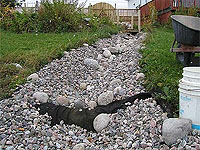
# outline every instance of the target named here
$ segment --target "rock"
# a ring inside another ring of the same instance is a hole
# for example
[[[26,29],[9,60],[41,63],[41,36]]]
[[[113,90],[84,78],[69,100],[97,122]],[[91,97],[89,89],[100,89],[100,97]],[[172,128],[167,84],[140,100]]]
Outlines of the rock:
[[[59,105],[69,105],[70,103],[69,99],[65,98],[67,97],[62,96],[58,96],[56,100]]]
[[[114,47],[110,47],[109,49],[112,54],[117,54],[122,53],[123,49],[121,48],[120,44],[118,44]]]
[[[35,81],[39,79],[39,77],[37,73],[34,73],[30,75],[27,79],[29,81]]]
[[[114,95],[118,94],[118,95],[122,96],[126,94],[126,90],[122,88],[119,86],[120,87],[116,87],[114,90]]]
[[[112,102],[114,97],[113,94],[113,92],[112,91],[108,91],[106,92],[101,94],[98,98],[98,104],[101,105],[106,105]]]
[[[99,65],[97,61],[96,60],[87,58],[87,59],[84,60],[84,64],[89,67],[96,69],[100,68],[99,67]]]
[[[70,103],[75,103],[73,102],[77,99],[75,97],[69,96],[66,98],[68,99]]]
[[[110,47],[109,49],[112,54],[118,54],[119,53],[118,49],[117,49],[114,47]]]
[[[89,22],[91,19],[92,18],[84,18],[85,21]]]
[[[98,104],[94,101],[90,101],[88,104],[88,106],[92,109],[94,109],[97,105]]]
[[[23,68],[20,64],[14,63],[12,64],[16,66],[16,68],[22,69]]]
[[[100,54],[98,54],[97,59],[100,60],[102,59],[102,55]]]
[[[73,137],[74,133],[73,131],[69,131],[68,133],[71,137],[72,135]]]
[[[14,147],[12,146],[10,146],[5,149],[6,150],[14,150]]]
[[[111,55],[109,60],[110,62],[113,61],[114,57],[115,58],[117,57],[115,55]]]
[[[85,83],[81,83],[80,86],[81,91],[82,90],[86,90],[87,88],[87,84]]]
[[[143,73],[138,73],[136,77],[137,80],[143,79],[145,76]]]
[[[94,119],[93,124],[94,128],[97,132],[101,132],[103,129],[107,127],[111,119],[110,118],[108,114],[101,114],[99,115]]]
[[[127,145],[127,148],[131,148],[133,143],[131,142],[133,141],[129,141]]]
[[[181,139],[188,135],[191,132],[192,128],[192,121],[188,119],[174,118],[168,118],[170,119],[166,119],[163,123],[162,130],[162,135],[163,139],[166,144],[170,145],[174,143],[179,139]]]
[[[105,50],[103,53],[104,57],[108,58],[112,55],[110,51],[109,50]]]
[[[120,44],[117,44],[115,47],[118,52],[118,53],[122,53],[123,49],[121,48]]]
[[[25,130],[25,134],[28,135],[31,133],[28,129],[26,132]]]
[[[119,79],[115,79],[110,82],[110,86],[114,86],[117,85],[118,86],[122,84],[122,81]]]
[[[76,144],[73,148],[72,150],[85,150],[85,144],[83,143],[78,143],[80,144]]]
[[[78,109],[85,108],[88,106],[82,101],[80,100],[75,100],[74,103],[74,107]]]
[[[94,86],[92,86],[88,85],[87,88],[88,91],[90,91],[94,89]]]
[[[43,103],[47,103],[48,101],[49,96],[45,93],[43,92],[37,92],[33,94],[33,98],[34,98],[40,102]]]
[[[69,52],[65,51],[64,50],[64,55],[68,55],[67,56],[69,55]]]
[[[87,47],[90,46],[86,43],[84,43],[83,46]]]
[[[57,143],[56,144],[56,148],[59,149],[61,148],[61,144]]]

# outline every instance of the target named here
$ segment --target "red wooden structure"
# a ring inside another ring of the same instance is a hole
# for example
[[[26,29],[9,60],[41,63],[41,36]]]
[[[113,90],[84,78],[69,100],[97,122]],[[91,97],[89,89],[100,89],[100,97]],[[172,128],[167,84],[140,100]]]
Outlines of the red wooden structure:
[[[199,8],[199,13],[200,11],[200,0],[154,0],[146,4],[141,7],[140,8],[141,12],[141,16],[142,18],[149,15],[149,6],[147,5],[151,4],[155,6],[158,12],[158,20],[162,23],[167,22],[169,17],[173,11],[177,11],[176,10],[181,8],[182,7],[187,9],[187,8],[196,6],[195,7]]]

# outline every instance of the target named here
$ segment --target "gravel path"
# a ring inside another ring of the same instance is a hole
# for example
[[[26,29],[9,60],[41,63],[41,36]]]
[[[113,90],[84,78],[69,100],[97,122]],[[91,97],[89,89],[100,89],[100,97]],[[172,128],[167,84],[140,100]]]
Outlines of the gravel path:
[[[28,82],[17,92],[11,98],[0,101],[0,150],[4,149],[8,150],[19,149],[17,150],[32,149],[40,149],[47,150],[62,149],[66,150],[70,149],[77,150],[116,150],[125,149],[166,150],[170,149],[174,150],[179,149],[196,150],[200,149],[200,136],[197,132],[193,131],[191,135],[182,140],[178,140],[177,143],[169,147],[166,145],[162,139],[161,129],[163,121],[168,117],[156,103],[155,99],[136,100],[134,105],[128,107],[124,110],[118,110],[118,113],[110,115],[111,121],[108,127],[104,129],[99,133],[88,132],[80,127],[73,125],[64,125],[62,122],[58,125],[50,127],[50,118],[46,115],[40,116],[37,111],[33,106],[36,102],[33,97],[34,92],[43,92],[49,95],[48,101],[58,104],[58,96],[64,96],[71,103],[70,107],[84,102],[89,105],[91,101],[98,102],[99,96],[106,91],[111,91],[114,96],[114,100],[118,100],[145,91],[141,84],[144,76],[139,70],[138,62],[141,56],[137,51],[144,46],[140,43],[144,38],[144,34],[139,34],[135,36],[126,34],[119,34],[107,39],[102,39],[91,46],[84,44],[84,46],[70,52],[66,52],[64,56],[59,60],[55,60],[41,69],[38,73],[39,79],[34,82]]]

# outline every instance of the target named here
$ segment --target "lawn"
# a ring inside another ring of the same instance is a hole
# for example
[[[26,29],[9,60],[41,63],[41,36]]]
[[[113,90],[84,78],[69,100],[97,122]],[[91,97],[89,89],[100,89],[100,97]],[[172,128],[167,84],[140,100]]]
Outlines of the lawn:
[[[75,33],[38,33],[40,34],[30,33],[18,34],[4,31],[0,31],[1,40],[0,41],[0,99],[2,99],[10,96],[15,88],[19,85],[25,83],[27,76],[34,72],[38,71],[44,65],[56,58],[60,58],[63,54],[63,52],[71,49],[72,48],[76,48],[80,46],[84,43],[92,44],[99,38],[107,37],[113,34],[118,32],[118,28],[109,27],[105,26],[104,28],[99,29],[95,31],[86,31]],[[12,63],[17,63],[19,64],[24,68],[20,69],[15,67]]]
[[[144,72],[146,77],[145,82],[144,84],[147,89],[148,90],[154,92],[155,96],[159,99],[163,99],[170,103],[174,109],[174,110],[178,110],[178,87],[179,81],[182,77],[182,68],[183,68],[176,60],[176,54],[170,52],[170,49],[174,39],[173,29],[165,28],[161,27],[163,28],[158,28],[153,31],[153,33],[148,35],[148,37],[145,42],[146,48],[147,49],[141,50],[143,57],[143,58],[140,62],[141,68],[142,66],[142,71]]]

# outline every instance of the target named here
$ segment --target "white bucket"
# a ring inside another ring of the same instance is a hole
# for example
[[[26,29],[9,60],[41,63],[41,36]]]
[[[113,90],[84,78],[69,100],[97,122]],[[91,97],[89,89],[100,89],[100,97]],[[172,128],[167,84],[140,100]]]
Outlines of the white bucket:
[[[180,80],[179,89],[179,104],[180,108],[179,113],[180,118],[184,118],[191,119],[192,121],[192,128],[197,130],[200,131],[200,67],[186,67],[182,70],[184,70],[183,75],[183,79]]]

